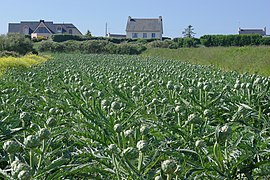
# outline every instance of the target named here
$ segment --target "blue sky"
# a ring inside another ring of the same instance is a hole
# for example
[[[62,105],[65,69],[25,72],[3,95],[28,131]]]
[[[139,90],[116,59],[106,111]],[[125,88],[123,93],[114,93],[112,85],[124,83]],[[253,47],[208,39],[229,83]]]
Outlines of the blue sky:
[[[94,36],[103,36],[105,33],[105,23],[108,22],[109,33],[116,33],[125,34],[125,29],[128,16],[135,17],[157,18],[162,15],[164,24],[164,36],[171,37],[181,37],[184,29],[189,25],[193,26],[197,37],[207,34],[236,34],[239,26],[243,28],[260,28],[267,27],[267,34],[270,34],[270,0],[194,0],[190,1],[186,0],[136,0],[132,1],[126,0],[61,0],[45,0],[41,1],[33,0],[1,0],[0,7],[0,34],[7,33],[9,22],[18,22],[26,20],[33,20],[38,21],[41,19],[53,21],[59,23],[65,22],[66,23],[70,22],[77,26],[84,35],[89,28]]]

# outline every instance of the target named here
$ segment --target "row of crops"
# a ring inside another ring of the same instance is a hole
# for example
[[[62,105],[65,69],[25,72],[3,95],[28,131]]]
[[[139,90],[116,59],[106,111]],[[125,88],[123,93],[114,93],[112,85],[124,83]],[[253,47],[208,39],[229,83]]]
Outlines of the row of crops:
[[[103,55],[58,54],[51,60],[39,66],[26,70],[11,70],[0,79],[0,179],[153,179],[157,180],[166,179],[268,179],[270,172],[270,90],[270,78],[256,75],[240,74],[233,72],[222,72],[210,66],[193,65],[176,61],[151,58],[141,58],[137,56]]]

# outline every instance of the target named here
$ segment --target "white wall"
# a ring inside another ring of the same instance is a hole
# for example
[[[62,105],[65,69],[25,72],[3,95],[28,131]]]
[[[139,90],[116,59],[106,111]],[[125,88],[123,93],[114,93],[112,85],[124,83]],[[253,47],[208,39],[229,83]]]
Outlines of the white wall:
[[[162,39],[162,34],[159,32],[127,32],[127,38],[132,38],[130,39],[134,38],[132,36],[133,33],[137,33],[138,35],[137,39],[138,38],[143,38],[143,33],[147,33],[147,38],[145,39],[152,39],[152,33],[155,33],[156,34],[154,39]]]

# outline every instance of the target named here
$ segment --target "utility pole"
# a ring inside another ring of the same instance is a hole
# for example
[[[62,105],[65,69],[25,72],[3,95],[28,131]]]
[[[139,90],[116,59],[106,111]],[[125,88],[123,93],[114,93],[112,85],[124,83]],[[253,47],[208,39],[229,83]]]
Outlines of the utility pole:
[[[105,28],[105,37],[109,36],[108,35],[108,26],[106,21]]]

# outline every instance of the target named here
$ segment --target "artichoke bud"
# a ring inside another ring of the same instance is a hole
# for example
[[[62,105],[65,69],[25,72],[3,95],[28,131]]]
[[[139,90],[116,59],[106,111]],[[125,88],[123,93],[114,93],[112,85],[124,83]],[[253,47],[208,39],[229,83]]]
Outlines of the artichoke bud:
[[[3,146],[3,149],[8,152],[8,153],[13,154],[19,151],[20,150],[20,146],[18,142],[11,140],[7,141],[6,141]]]
[[[168,99],[167,98],[164,98],[160,101],[164,104],[167,104],[168,103]]]
[[[110,102],[109,101],[104,99],[104,100],[101,101],[101,106],[105,107],[110,106]]]
[[[34,148],[40,145],[40,140],[38,136],[34,135],[30,135],[28,136],[24,139],[24,143],[26,147],[30,148]]]
[[[158,104],[158,100],[155,98],[153,99],[152,100],[152,104]]]
[[[137,149],[142,152],[145,152],[147,150],[148,146],[148,142],[145,140],[142,140],[138,141],[137,145]]]
[[[136,148],[131,147],[127,147],[129,148],[124,149],[122,153],[122,155],[127,157],[129,159],[133,160],[137,158],[138,158],[139,152]]]
[[[22,122],[22,126],[25,127],[29,126],[31,121],[32,117],[29,113],[25,112],[23,112],[20,114],[20,118]]]
[[[115,124],[114,127],[114,131],[118,133],[120,133],[122,130],[122,125],[120,124]]]
[[[135,132],[131,129],[129,129],[128,131],[127,129],[124,133],[124,136],[127,137],[131,137],[134,133]]]
[[[232,133],[232,128],[228,125],[227,124],[223,126],[219,129],[219,140],[221,140],[221,141],[226,139],[229,138],[229,137]]]
[[[173,174],[177,168],[177,165],[175,160],[166,160],[162,162],[161,167],[161,168],[165,174]]]
[[[176,106],[175,109],[175,110],[178,114],[181,110],[181,107],[180,106]]]
[[[18,177],[19,180],[27,180],[31,179],[32,175],[30,171],[23,170],[19,172]]]
[[[141,136],[142,135],[147,135],[149,131],[149,127],[145,125],[143,125],[140,129]]]
[[[174,88],[174,86],[172,82],[170,81],[169,81],[166,86],[168,90],[173,90]]]
[[[115,111],[120,110],[121,106],[120,103],[115,101],[116,102],[112,102],[111,107],[112,110]]]
[[[49,127],[53,127],[57,125],[57,123],[56,119],[55,119],[51,117],[47,119],[46,123]]]
[[[195,146],[199,148],[204,146],[204,141],[202,140],[198,140],[195,142]]]
[[[154,180],[163,180],[161,176],[156,176]]]
[[[39,130],[38,135],[41,140],[48,139],[51,133],[50,132],[47,128],[43,128]]]
[[[205,109],[207,110],[204,110],[203,114],[206,116],[210,116],[211,115],[211,111],[209,109]]]
[[[120,152],[119,151],[118,147],[114,144],[110,144],[108,147],[108,150],[116,154]]]

